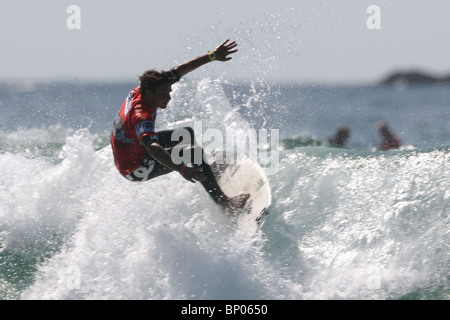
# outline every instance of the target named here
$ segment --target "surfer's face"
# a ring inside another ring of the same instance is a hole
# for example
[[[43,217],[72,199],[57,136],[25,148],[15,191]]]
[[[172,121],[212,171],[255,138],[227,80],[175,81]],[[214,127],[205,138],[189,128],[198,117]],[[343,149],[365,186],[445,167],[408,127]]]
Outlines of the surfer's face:
[[[171,85],[172,84],[166,83],[156,89],[154,93],[149,90],[146,91],[145,98],[148,103],[153,107],[164,109],[166,108],[171,98],[170,94],[172,90]]]

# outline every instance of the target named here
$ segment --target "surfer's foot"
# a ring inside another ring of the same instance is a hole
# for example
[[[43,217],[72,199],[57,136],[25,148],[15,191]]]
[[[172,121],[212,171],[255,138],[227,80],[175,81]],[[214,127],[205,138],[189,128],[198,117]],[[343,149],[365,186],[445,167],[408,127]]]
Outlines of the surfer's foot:
[[[222,205],[227,212],[232,215],[234,214],[240,209],[244,208],[250,196],[250,194],[249,193],[245,193],[226,200],[222,202]]]

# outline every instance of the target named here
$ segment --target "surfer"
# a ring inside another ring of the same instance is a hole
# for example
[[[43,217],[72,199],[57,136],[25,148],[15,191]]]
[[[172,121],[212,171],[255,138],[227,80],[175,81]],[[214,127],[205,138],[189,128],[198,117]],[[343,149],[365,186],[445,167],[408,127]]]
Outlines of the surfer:
[[[381,137],[382,137],[382,141],[380,147],[381,150],[385,150],[396,149],[400,148],[401,144],[400,139],[393,134],[386,123],[382,122],[378,124],[378,131]]]
[[[168,130],[159,132],[155,132],[155,121],[158,109],[166,109],[171,98],[172,84],[180,80],[180,78],[200,67],[212,61],[228,61],[233,58],[229,56],[237,51],[237,43],[226,40],[213,51],[183,63],[168,71],[158,71],[154,69],[146,71],[140,78],[140,85],[131,91],[114,119],[110,140],[114,157],[115,166],[124,177],[131,181],[147,181],[154,178],[174,171],[179,172],[186,180],[193,182],[200,181],[214,201],[232,212],[239,208],[243,208],[249,196],[245,194],[229,199],[220,188],[209,165],[205,162],[202,149],[196,145],[193,128],[184,128],[176,130]],[[183,152],[190,152],[191,163],[175,163],[171,153],[175,147],[182,142],[186,145]],[[186,132],[190,138],[187,144],[183,137]],[[196,153],[201,155],[194,159],[202,158],[198,161],[191,160]],[[172,137],[181,137],[173,142]]]

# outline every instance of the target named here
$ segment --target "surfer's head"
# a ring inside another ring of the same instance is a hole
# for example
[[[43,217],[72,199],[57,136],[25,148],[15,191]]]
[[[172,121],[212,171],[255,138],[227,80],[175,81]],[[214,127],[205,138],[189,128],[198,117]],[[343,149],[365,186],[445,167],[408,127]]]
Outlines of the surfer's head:
[[[153,69],[145,72],[140,78],[140,92],[147,103],[154,107],[165,109],[169,101],[171,100],[170,93],[172,91],[171,86],[173,82],[165,71],[160,72]]]
[[[139,77],[140,83],[140,91],[143,96],[145,96],[147,90],[149,90],[153,93],[155,93],[158,88],[163,84],[172,83],[168,77],[167,78],[167,73],[163,71],[160,72],[154,69],[146,71],[142,76]]]

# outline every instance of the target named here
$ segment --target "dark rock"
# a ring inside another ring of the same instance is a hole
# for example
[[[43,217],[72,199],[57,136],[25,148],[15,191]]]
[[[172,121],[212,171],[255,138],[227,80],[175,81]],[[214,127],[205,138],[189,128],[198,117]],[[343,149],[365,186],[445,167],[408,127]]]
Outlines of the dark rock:
[[[450,85],[450,75],[442,77],[439,77],[421,72],[415,71],[410,71],[408,72],[397,72],[393,73],[380,82],[381,85],[404,85],[408,86],[413,85],[433,85],[437,84],[444,85]]]

